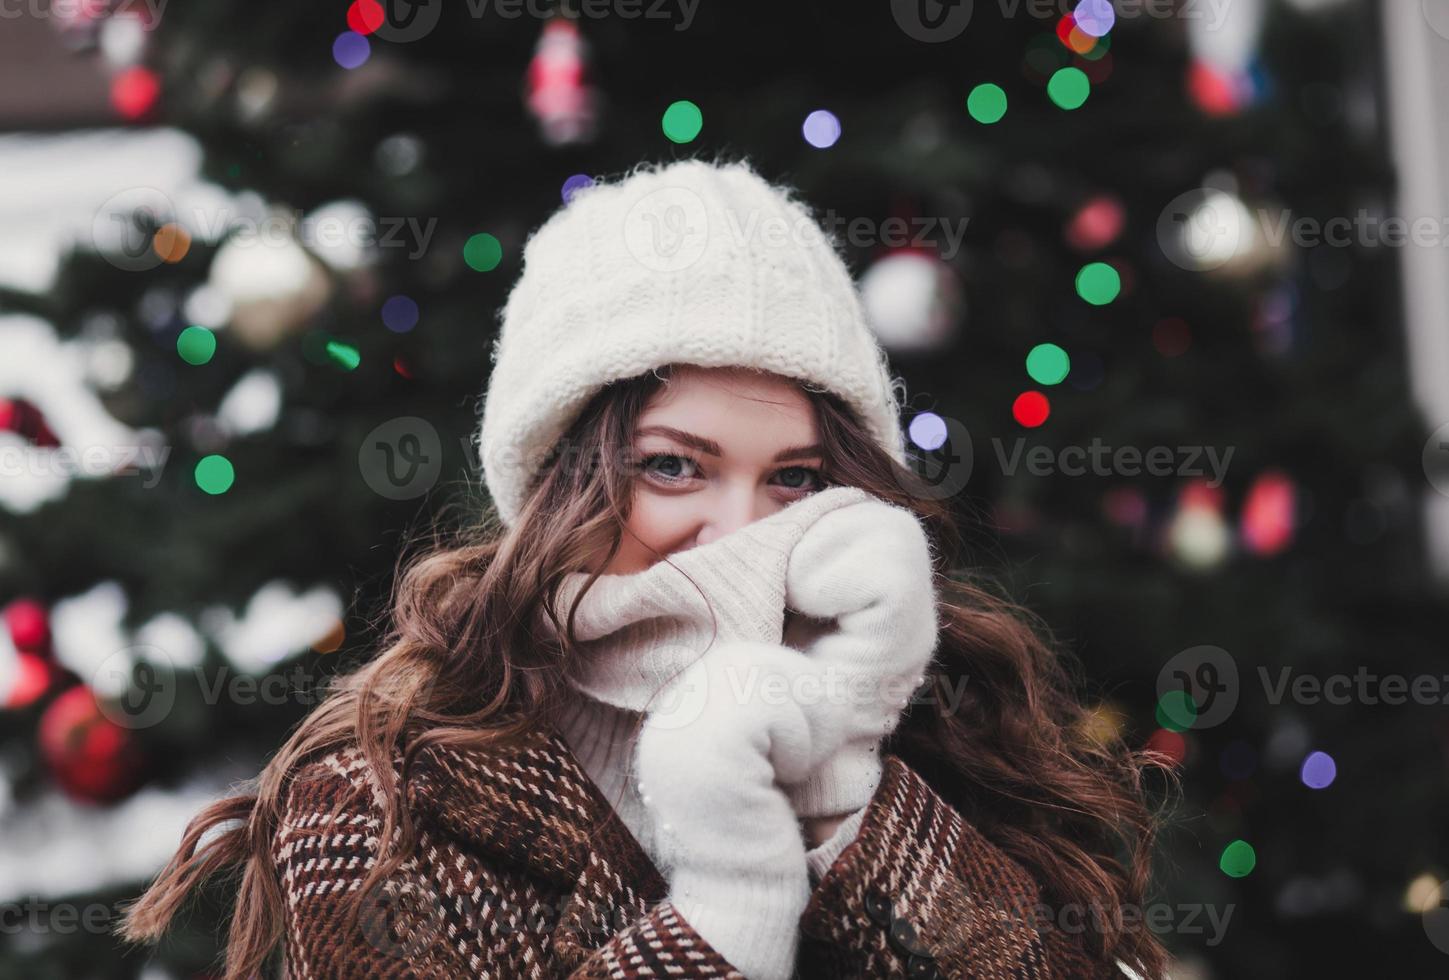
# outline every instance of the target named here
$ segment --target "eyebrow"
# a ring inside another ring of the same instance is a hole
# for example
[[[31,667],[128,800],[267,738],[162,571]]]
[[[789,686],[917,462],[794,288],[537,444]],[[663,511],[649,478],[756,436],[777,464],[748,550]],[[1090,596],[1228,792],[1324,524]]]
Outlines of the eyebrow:
[[[665,436],[708,455],[718,457],[724,454],[716,441],[674,427],[663,425],[652,425],[635,430],[636,437],[654,434]],[[823,445],[817,443],[787,448],[776,454],[772,462],[824,456]]]

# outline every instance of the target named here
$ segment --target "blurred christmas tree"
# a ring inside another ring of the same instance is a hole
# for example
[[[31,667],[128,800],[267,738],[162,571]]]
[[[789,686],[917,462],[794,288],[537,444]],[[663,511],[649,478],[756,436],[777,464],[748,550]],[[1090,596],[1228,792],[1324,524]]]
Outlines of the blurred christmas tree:
[[[256,771],[333,675],[366,656],[406,530],[445,508],[459,521],[484,506],[470,443],[495,322],[529,233],[577,186],[648,160],[724,152],[797,186],[846,245],[876,325],[913,393],[908,421],[925,470],[976,524],[972,556],[1054,625],[1083,660],[1102,724],[1182,758],[1187,802],[1164,846],[1160,894],[1182,977],[1371,975],[1391,948],[1405,975],[1443,963],[1409,902],[1423,903],[1445,875],[1444,727],[1430,728],[1430,707],[1270,703],[1258,672],[1432,674],[1446,605],[1428,590],[1411,496],[1426,430],[1408,399],[1392,257],[1384,248],[1308,248],[1273,239],[1262,215],[1347,216],[1392,198],[1372,12],[1367,5],[1235,2],[1207,16],[1117,16],[1110,4],[942,6],[896,3],[849,14],[819,1],[757,9],[683,3],[587,6],[574,18],[539,17],[537,4],[413,5],[404,19],[363,0],[336,7],[173,5],[149,21],[140,5],[58,24],[78,59],[105,59],[118,129],[47,137],[54,183],[74,179],[91,221],[52,279],[1,293],[0,436],[12,461],[0,500],[0,753],[6,896],[33,926],[0,952],[3,976],[202,976],[212,968],[225,888],[157,952],[120,951],[102,929],[61,929],[59,908],[111,910],[154,872],[201,801]]]

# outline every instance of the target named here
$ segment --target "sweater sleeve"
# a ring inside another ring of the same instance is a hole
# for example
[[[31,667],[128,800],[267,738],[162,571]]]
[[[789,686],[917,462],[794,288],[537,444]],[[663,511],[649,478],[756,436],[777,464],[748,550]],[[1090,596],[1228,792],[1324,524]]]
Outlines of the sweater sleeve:
[[[991,976],[1101,980],[1122,976],[1115,966],[1089,957],[1081,943],[1080,930],[1054,929],[1034,878],[1010,856],[987,840],[898,756],[886,754],[882,782],[861,815],[859,832],[847,843],[816,886],[801,920],[800,963],[804,980],[845,977],[916,978],[959,978]]]
[[[807,851],[806,858],[812,885],[817,884],[847,845],[857,837],[866,808],[862,807],[844,819],[831,837],[818,846]]]

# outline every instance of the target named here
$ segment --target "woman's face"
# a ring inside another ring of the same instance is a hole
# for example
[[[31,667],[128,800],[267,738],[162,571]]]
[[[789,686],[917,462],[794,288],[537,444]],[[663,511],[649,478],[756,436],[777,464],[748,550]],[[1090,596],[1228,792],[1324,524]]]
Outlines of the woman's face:
[[[636,469],[631,510],[618,553],[602,571],[618,575],[642,571],[658,561],[650,549],[666,555],[704,544],[779,510],[824,487],[818,429],[813,405],[792,379],[738,368],[712,369],[678,364],[640,416],[634,435]]]

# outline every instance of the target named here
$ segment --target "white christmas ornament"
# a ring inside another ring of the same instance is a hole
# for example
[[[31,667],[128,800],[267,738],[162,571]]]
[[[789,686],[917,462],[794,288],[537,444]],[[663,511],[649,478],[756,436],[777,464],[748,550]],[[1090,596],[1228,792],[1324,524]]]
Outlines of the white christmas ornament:
[[[254,594],[241,618],[228,608],[219,606],[207,610],[202,617],[203,627],[237,668],[252,673],[261,674],[320,639],[336,626],[343,612],[343,602],[336,592],[320,585],[300,595],[283,583],[274,581],[265,585]]]
[[[232,307],[231,327],[245,344],[257,350],[270,349],[299,327],[326,303],[333,284],[320,263],[306,252],[289,231],[270,221],[254,233],[250,230],[231,237],[220,247],[211,264],[209,282]]]
[[[1258,49],[1265,17],[1265,0],[1233,0],[1210,10],[1206,4],[1196,17],[1185,18],[1189,49],[1196,58],[1224,74],[1236,76],[1246,71]]]
[[[362,202],[354,200],[341,200],[322,205],[310,213],[303,219],[301,240],[311,251],[335,270],[348,271],[376,262],[375,245],[379,235],[386,234],[386,230],[379,231],[376,220],[372,213]]]
[[[217,421],[229,434],[246,435],[270,429],[278,419],[282,400],[280,383],[275,372],[258,367],[240,378],[223,399],[217,411]]]
[[[887,255],[872,265],[861,278],[859,286],[868,321],[883,345],[891,351],[915,351],[939,349],[947,346],[956,331],[962,307],[961,289],[955,275],[945,263],[928,254],[904,251]]]

